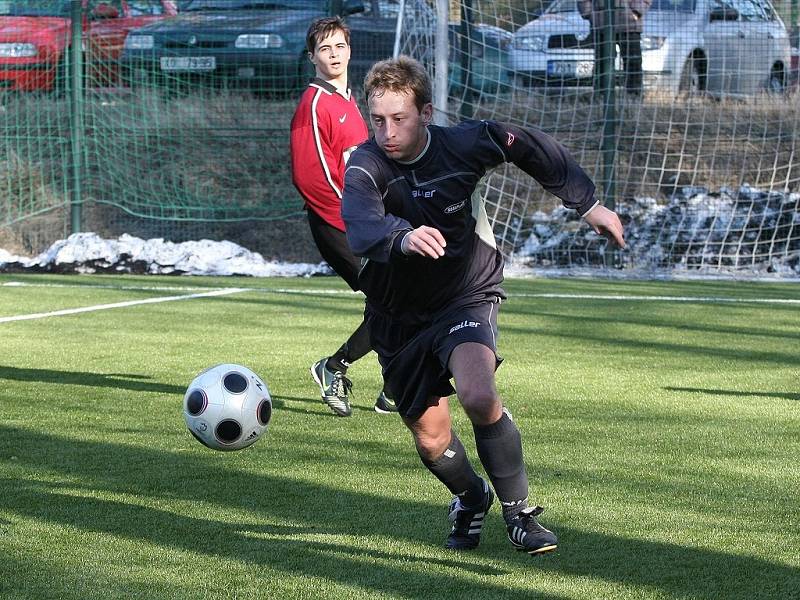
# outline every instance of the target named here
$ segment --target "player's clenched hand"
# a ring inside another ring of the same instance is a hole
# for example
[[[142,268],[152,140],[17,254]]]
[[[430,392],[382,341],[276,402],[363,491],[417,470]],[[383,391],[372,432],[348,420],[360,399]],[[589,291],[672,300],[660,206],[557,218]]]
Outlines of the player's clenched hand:
[[[601,205],[600,204],[583,217],[592,227],[594,231],[613,241],[621,248],[625,248],[626,244],[624,237],[623,227],[617,214]]]
[[[422,225],[406,234],[401,243],[401,250],[405,255],[415,254],[426,256],[436,259],[445,255],[445,250],[446,242],[440,231],[432,227]]]

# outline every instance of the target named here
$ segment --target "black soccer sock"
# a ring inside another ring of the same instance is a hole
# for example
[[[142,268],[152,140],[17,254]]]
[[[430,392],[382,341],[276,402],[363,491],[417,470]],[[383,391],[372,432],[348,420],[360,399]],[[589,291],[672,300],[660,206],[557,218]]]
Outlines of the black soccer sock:
[[[461,442],[455,433],[451,431],[451,440],[449,446],[441,456],[431,461],[420,455],[423,464],[455,495],[460,497],[463,506],[472,507],[480,505],[484,498],[484,490],[482,480],[474,470],[467,457],[466,452]]]
[[[340,371],[345,374],[348,367],[353,363],[365,355],[372,349],[370,344],[368,327],[363,320],[358,328],[354,331],[345,343],[337,350],[335,354],[328,358],[326,368],[331,371]]]
[[[487,426],[473,425],[478,455],[489,477],[502,505],[503,515],[507,522],[527,506],[528,490],[528,481],[523,458],[521,437],[518,429],[504,408],[502,416],[497,422]]]

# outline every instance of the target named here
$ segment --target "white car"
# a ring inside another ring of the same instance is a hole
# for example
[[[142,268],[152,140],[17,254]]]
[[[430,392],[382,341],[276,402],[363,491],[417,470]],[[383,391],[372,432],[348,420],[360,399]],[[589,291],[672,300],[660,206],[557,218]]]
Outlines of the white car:
[[[646,87],[677,93],[709,92],[715,95],[737,95],[752,94],[760,90],[781,91],[787,86],[791,58],[789,36],[784,24],[768,0],[655,0],[645,17],[641,42],[644,78]],[[517,83],[530,84],[591,86],[594,67],[594,53],[589,22],[581,17],[575,0],[555,0],[539,18],[525,25],[515,32],[509,57],[509,72]],[[623,68],[618,54],[615,69]]]

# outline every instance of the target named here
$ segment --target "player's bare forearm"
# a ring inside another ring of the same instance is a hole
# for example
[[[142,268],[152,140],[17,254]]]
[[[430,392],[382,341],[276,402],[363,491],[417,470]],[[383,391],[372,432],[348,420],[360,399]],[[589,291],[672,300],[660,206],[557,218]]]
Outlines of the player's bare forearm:
[[[621,248],[625,248],[626,244],[624,237],[624,229],[618,216],[615,212],[608,209],[602,205],[598,205],[583,217],[586,221],[597,233],[602,235],[615,243]]]
[[[406,234],[401,243],[402,252],[407,255],[415,254],[432,258],[437,259],[445,254],[446,241],[440,231],[432,227],[422,225]]]

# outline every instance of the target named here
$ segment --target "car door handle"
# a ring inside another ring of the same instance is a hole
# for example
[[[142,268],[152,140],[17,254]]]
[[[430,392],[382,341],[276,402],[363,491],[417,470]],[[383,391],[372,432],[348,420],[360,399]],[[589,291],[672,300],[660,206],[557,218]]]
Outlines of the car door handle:
[[[746,37],[746,33],[744,31],[740,30],[738,32],[738,37],[740,38],[744,38]]]

